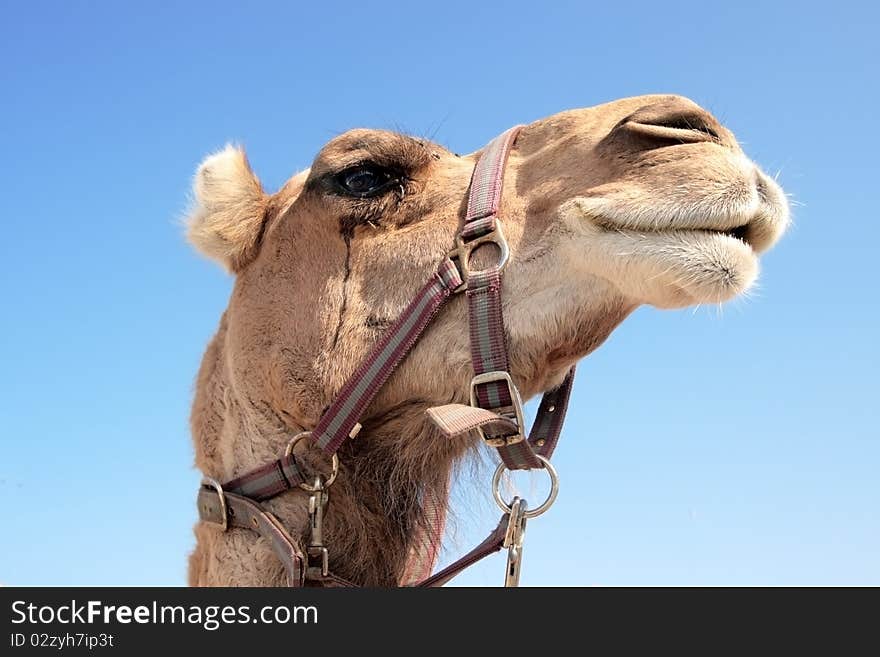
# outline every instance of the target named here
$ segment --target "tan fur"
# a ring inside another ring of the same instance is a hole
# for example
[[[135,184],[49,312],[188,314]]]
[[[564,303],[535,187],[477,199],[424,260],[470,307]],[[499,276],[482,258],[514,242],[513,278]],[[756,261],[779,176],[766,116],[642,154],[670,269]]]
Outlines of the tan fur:
[[[188,223],[188,237],[205,255],[216,260],[228,270],[237,271],[251,259],[264,222],[268,199],[248,163],[244,151],[229,144],[225,149],[207,158],[200,166],[195,176],[194,191],[197,205],[191,212]]]
[[[195,182],[199,206],[190,220],[189,235],[195,246],[238,274],[229,306],[201,364],[192,416],[197,466],[208,475],[225,481],[278,456],[293,434],[312,427],[347,378],[449,250],[462,223],[470,177],[479,152],[460,158],[435,144],[384,131],[354,130],[335,138],[322,149],[311,167],[271,196],[263,194],[241,151],[230,148],[204,162]],[[757,253],[771,247],[787,226],[788,210],[781,190],[744,156],[731,133],[690,100],[675,96],[644,96],[557,114],[524,127],[507,168],[501,214],[512,253],[502,292],[513,376],[526,398],[556,385],[570,365],[596,348],[633,309],[643,303],[669,308],[730,299],[746,290],[757,276]],[[361,435],[341,447],[341,475],[332,489],[326,534],[334,572],[361,584],[389,586],[397,582],[413,532],[421,520],[420,501],[428,490],[442,490],[454,462],[476,443],[474,437],[445,441],[425,422],[424,410],[433,405],[464,400],[471,375],[464,298],[453,298],[367,411]],[[190,583],[196,585],[276,585],[284,582],[281,566],[267,545],[255,533],[198,525],[196,549],[190,559]],[[354,199],[335,193],[327,176],[367,160],[407,172],[403,184],[374,200]],[[306,494],[296,490],[267,503],[294,535],[306,539]],[[314,450],[300,452],[309,467],[327,468]],[[734,229],[744,241],[722,233]]]

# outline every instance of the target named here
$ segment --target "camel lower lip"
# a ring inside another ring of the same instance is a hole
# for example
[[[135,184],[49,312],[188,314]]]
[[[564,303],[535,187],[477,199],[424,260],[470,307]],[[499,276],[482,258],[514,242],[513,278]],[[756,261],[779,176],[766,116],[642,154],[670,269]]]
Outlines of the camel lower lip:
[[[731,240],[735,240],[740,243],[743,244],[753,250],[750,242],[745,238],[745,225],[743,227],[731,230],[719,231],[715,230],[697,231],[698,232],[705,232],[709,234],[715,234]]]
[[[749,224],[744,224],[733,229],[729,230],[721,231],[725,234],[731,237],[733,237],[742,241],[748,245],[751,246],[747,239],[747,236],[749,228]]]

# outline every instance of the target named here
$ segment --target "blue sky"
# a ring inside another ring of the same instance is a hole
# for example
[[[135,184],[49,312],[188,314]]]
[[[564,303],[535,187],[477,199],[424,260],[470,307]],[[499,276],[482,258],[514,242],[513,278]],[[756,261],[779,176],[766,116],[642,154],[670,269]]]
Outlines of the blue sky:
[[[192,172],[201,157],[232,139],[246,145],[253,166],[270,190],[307,164],[327,138],[350,127],[386,127],[432,136],[459,152],[470,152],[510,125],[625,96],[668,91],[693,97],[733,129],[750,155],[775,175],[795,200],[795,227],[764,260],[761,285],[751,299],[693,312],[640,309],[580,368],[571,415],[555,460],[563,481],[559,501],[548,514],[529,523],[523,584],[880,584],[878,363],[876,286],[878,53],[876,3],[729,3],[716,7],[686,3],[477,3],[439,3],[87,3],[5,2],[0,9],[0,124],[3,133],[0,341],[0,501],[5,512],[0,543],[0,582],[10,584],[183,584],[194,516],[195,473],[187,424],[194,374],[231,289],[231,279],[184,244],[178,222],[186,206]],[[475,517],[460,519],[456,540],[461,550],[486,533],[496,514],[486,500]],[[458,578],[460,584],[499,584],[504,566],[497,558]],[[478,478],[459,494],[488,500],[488,481]]]

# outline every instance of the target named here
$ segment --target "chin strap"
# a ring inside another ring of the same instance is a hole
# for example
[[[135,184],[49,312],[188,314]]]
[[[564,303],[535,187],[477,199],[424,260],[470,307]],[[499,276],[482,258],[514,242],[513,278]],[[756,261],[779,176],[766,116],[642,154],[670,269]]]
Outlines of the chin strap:
[[[337,451],[346,439],[358,435],[361,417],[377,393],[452,295],[466,291],[473,376],[469,386],[470,405],[450,404],[429,409],[427,414],[447,438],[475,430],[487,444],[497,449],[502,461],[494,477],[496,501],[505,512],[498,527],[474,550],[432,577],[428,577],[439,552],[447,503],[445,490],[424,501],[425,528],[414,537],[411,554],[401,582],[424,586],[440,586],[468,566],[503,547],[509,547],[507,585],[517,585],[525,519],[542,514],[553,502],[557,489],[557,475],[548,461],[560,434],[575,373],[572,367],[561,386],[544,395],[531,432],[527,439],[521,397],[510,374],[501,300],[501,275],[509,260],[510,250],[498,219],[506,161],[520,128],[516,126],[494,139],[484,150],[473,172],[464,226],[456,238],[455,247],[340,390],[313,430],[296,435],[287,447],[284,456],[224,484],[206,478],[197,496],[200,519],[224,527],[249,528],[266,538],[286,568],[290,585],[350,585],[330,572],[328,550],[323,543],[322,523],[330,488],[338,471]],[[297,487],[309,492],[310,538],[307,552],[303,553],[275,517],[258,503]],[[501,497],[497,487],[503,470],[545,468],[552,478],[551,495],[541,506],[531,511],[519,497],[508,504]],[[294,458],[293,446],[307,436],[334,461],[331,476],[308,478]],[[474,253],[491,245],[498,253],[490,266],[475,268]]]

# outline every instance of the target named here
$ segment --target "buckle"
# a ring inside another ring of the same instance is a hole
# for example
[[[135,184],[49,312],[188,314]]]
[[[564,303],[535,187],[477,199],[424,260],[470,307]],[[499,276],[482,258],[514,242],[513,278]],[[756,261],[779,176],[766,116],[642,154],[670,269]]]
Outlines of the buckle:
[[[328,577],[329,573],[329,553],[327,548],[323,546],[309,546],[307,549],[309,560],[307,567],[306,579],[313,580],[318,580]],[[314,565],[316,560],[318,565]]]
[[[510,436],[496,437],[487,437],[481,427],[477,429],[483,440],[489,445],[495,447],[501,447],[518,443],[525,439],[524,432],[525,423],[521,397],[508,372],[504,371],[493,371],[473,376],[470,386],[470,405],[477,408],[483,408],[479,405],[477,393],[477,386],[484,384],[496,382],[503,382],[507,385],[513,405],[496,408],[487,409],[514,420],[518,428],[518,433]]]
[[[209,487],[214,489],[218,496],[221,516],[222,516],[222,524],[221,522],[222,531],[226,532],[228,529],[228,508],[224,490],[223,489],[221,484],[215,479],[208,477],[203,477],[200,484],[205,487]]]
[[[484,234],[466,240],[460,233],[456,237],[456,246],[448,253],[448,258],[454,262],[458,261],[458,267],[463,282],[461,286],[455,290],[456,292],[467,288],[468,280],[471,274],[479,274],[495,268],[502,272],[508,263],[510,255],[509,246],[503,233],[500,222],[496,222],[494,229]],[[500,252],[496,263],[484,269],[475,270],[470,267],[470,258],[474,250],[482,245],[490,243],[496,245]]]

